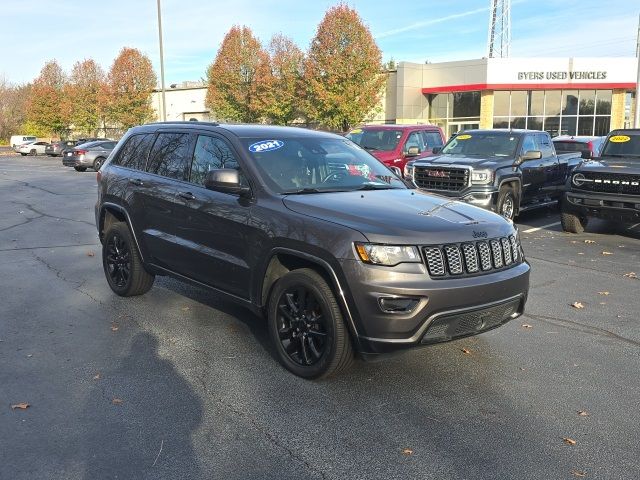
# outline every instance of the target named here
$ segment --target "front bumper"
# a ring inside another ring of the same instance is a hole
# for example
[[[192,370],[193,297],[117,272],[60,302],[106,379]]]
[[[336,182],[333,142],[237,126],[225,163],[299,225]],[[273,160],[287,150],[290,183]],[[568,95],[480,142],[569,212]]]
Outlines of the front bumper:
[[[438,190],[424,189],[417,186],[409,176],[408,178],[416,188],[450,198],[468,203],[490,211],[496,212],[497,209],[498,189],[492,186],[484,186],[476,185],[468,186],[462,190],[456,191]]]
[[[530,267],[526,261],[504,270],[473,276],[450,277],[439,279],[431,278],[422,264],[402,264],[392,269],[364,264],[357,260],[345,260],[342,265],[343,271],[349,283],[354,305],[355,320],[358,331],[360,347],[364,353],[384,353],[420,345],[442,342],[480,333],[497,327],[522,314],[528,295]],[[387,312],[381,308],[381,299],[414,299],[410,311]]]
[[[640,196],[596,193],[586,192],[576,190],[572,190],[564,194],[563,210],[577,215],[583,217],[593,217],[608,220],[619,221],[625,223],[640,222]]]

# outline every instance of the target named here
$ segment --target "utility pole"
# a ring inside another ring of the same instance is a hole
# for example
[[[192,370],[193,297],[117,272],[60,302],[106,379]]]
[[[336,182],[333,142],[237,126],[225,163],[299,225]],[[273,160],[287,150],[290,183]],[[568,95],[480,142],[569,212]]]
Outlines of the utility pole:
[[[637,74],[635,96],[635,103],[634,122],[633,124],[634,128],[640,128],[640,14],[639,16],[637,37],[636,56],[638,65],[637,66]]]
[[[166,122],[166,105],[165,86],[164,67],[163,44],[162,28],[161,13],[161,9],[160,0],[157,0],[158,29],[159,37],[160,63],[161,88],[162,106],[161,105],[162,120]]]

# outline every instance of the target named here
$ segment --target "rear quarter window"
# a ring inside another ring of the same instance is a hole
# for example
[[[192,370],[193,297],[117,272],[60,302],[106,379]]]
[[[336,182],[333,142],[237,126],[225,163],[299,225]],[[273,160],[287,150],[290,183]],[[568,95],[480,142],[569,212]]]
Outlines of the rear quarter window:
[[[144,170],[147,158],[154,138],[154,134],[138,134],[130,137],[120,151],[112,163],[111,164],[139,170]]]

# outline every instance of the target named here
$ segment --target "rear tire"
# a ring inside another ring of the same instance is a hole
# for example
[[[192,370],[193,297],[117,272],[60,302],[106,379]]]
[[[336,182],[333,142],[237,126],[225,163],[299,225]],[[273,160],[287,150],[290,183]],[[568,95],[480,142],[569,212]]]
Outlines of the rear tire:
[[[37,154],[36,150],[34,149],[33,148],[30,152],[31,157],[32,156],[36,156]]]
[[[78,166],[74,167],[75,170],[79,172],[84,172],[88,169],[85,167],[76,167]]]
[[[296,375],[308,379],[320,379],[345,370],[353,363],[354,355],[349,333],[344,323],[342,313],[331,288],[320,274],[310,269],[299,269],[287,273],[276,282],[269,297],[268,312],[268,329],[280,362],[284,367]]]
[[[28,154],[24,153],[21,152],[20,154],[23,156],[26,156]]]
[[[116,294],[124,297],[141,295],[149,291],[153,285],[155,276],[147,272],[143,264],[135,242],[127,224],[123,222],[112,223],[104,237],[102,253],[103,267],[109,285]]]

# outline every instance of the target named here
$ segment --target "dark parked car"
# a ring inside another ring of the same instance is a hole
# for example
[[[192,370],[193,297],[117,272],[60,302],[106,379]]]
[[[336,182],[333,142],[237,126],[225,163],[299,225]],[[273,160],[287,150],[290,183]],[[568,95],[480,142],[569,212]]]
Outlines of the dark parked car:
[[[84,172],[87,168],[91,168],[97,172],[116,145],[116,141],[96,141],[77,145],[72,150],[66,150],[62,160],[63,166],[74,167],[76,171]]]
[[[52,143],[46,146],[45,151],[46,156],[53,156],[53,157],[57,156],[62,155],[65,149],[72,149],[76,144],[76,142],[72,140],[61,140]]]
[[[267,317],[268,329],[281,363],[294,374],[314,379],[346,368],[352,362],[354,350],[366,357],[411,347],[442,342],[487,331],[521,315],[527,298],[530,266],[524,259],[515,225],[498,215],[473,206],[408,188],[400,177],[356,144],[337,135],[298,128],[186,122],[147,125],[130,129],[99,172],[96,217],[106,278],[112,290],[120,296],[142,295],[152,287],[155,275],[168,275],[211,289]]]
[[[434,156],[409,163],[406,168],[406,179],[412,181],[419,188],[473,204],[496,212],[511,220],[522,211],[554,204],[561,198],[569,173],[581,160],[580,152],[557,155],[549,134],[543,131],[523,130],[490,129],[486,130],[468,130],[460,132],[449,140],[445,146],[434,150]]]
[[[589,152],[585,152],[586,160],[573,171],[562,206],[561,220],[564,231],[575,233],[582,233],[590,217],[608,220],[621,224],[636,223],[640,222],[640,129],[613,130],[607,137],[600,158],[589,160]]]
[[[592,159],[593,158],[598,157],[606,137],[604,136],[572,136],[564,135],[552,138],[557,153],[581,152],[589,152]]]
[[[90,137],[86,137],[88,138],[80,138],[76,140],[73,140],[74,144],[69,147],[65,147],[62,152],[62,155],[64,155],[75,146],[98,141],[113,141],[113,140],[106,138]]]

